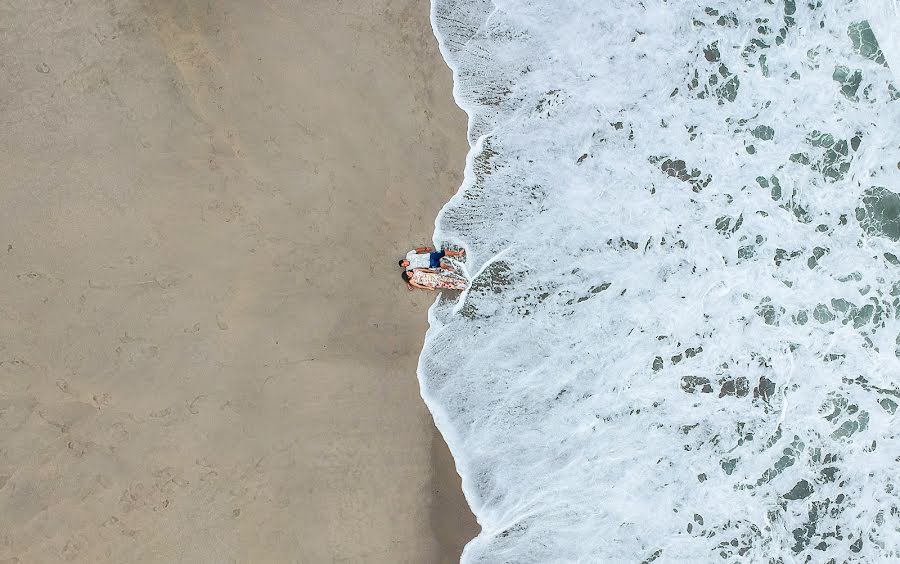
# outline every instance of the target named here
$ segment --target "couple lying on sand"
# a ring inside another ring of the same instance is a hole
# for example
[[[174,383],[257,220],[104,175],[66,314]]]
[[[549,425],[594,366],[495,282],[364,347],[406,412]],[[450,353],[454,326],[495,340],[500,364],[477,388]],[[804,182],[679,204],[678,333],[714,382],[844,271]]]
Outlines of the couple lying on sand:
[[[467,279],[455,272],[453,266],[446,261],[444,257],[464,257],[465,250],[457,250],[443,249],[437,252],[431,247],[418,247],[406,255],[406,258],[399,261],[399,265],[404,268],[401,276],[408,285],[409,289],[416,288],[431,290],[464,290],[467,286]]]

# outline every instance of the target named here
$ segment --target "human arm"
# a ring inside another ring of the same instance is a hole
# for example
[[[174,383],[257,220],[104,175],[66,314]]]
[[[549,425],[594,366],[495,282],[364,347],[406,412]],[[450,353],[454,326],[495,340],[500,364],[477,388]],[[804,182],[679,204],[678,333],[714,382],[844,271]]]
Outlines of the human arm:
[[[434,288],[433,288],[419,284],[411,280],[407,283],[411,290],[412,287],[433,291],[434,291]]]
[[[433,290],[431,287],[423,285],[419,283],[414,280],[414,272],[418,271],[431,272],[427,269],[414,269],[414,271],[409,271],[409,277],[407,281],[408,286],[410,289],[415,288]]]
[[[434,250],[432,247],[428,246],[421,246],[415,248],[415,253],[418,254],[430,253]]]

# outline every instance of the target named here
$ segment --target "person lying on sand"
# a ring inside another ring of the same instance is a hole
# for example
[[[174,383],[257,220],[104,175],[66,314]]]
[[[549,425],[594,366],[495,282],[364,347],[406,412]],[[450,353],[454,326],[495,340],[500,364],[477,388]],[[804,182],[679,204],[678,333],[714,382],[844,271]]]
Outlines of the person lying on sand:
[[[404,281],[407,282],[409,289],[416,288],[424,289],[433,291],[437,289],[448,290],[465,290],[467,286],[466,279],[458,275],[440,269],[420,268],[415,268],[411,270],[404,270],[401,274]]]
[[[426,247],[418,247],[407,254],[405,259],[400,259],[398,264],[403,267],[408,271],[419,268],[430,269],[443,268],[446,270],[452,270],[454,269],[441,260],[445,257],[459,257],[465,254],[465,250],[459,250],[443,249],[439,251],[435,251],[432,247],[424,246]]]

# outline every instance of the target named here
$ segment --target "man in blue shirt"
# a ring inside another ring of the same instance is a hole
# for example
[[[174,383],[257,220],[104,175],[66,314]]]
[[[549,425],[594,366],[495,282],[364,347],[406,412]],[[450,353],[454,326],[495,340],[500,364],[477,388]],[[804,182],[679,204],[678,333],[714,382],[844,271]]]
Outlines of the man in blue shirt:
[[[441,260],[445,257],[459,257],[464,256],[465,250],[457,250],[443,249],[439,251],[435,251],[432,247],[426,246],[418,247],[406,254],[406,258],[399,260],[398,264],[408,271],[417,268],[442,268],[446,270],[454,270]]]

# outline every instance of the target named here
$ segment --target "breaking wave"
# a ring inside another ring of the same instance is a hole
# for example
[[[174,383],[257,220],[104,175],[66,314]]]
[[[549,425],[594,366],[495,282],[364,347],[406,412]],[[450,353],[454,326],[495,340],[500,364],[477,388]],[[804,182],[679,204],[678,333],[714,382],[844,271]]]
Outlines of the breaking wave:
[[[483,529],[462,555],[466,563],[531,562],[881,561],[900,558],[900,440],[895,423],[900,393],[900,83],[889,65],[900,65],[900,29],[896,3],[825,0],[708,1],[434,0],[431,18],[445,58],[454,71],[456,99],[470,117],[465,183],[437,218],[435,239],[466,246],[472,287],[459,298],[435,303],[419,368],[422,393],[456,458],[468,499]]]

